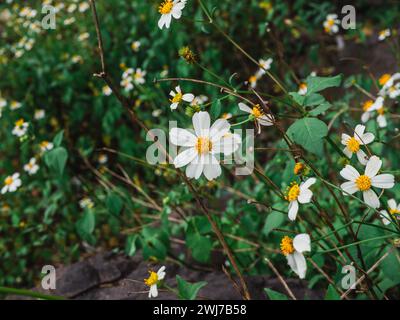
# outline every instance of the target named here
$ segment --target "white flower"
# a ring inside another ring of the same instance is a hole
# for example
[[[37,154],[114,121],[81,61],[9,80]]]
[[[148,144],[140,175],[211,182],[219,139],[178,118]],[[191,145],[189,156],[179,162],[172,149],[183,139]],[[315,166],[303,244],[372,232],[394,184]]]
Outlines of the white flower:
[[[39,167],[36,162],[36,158],[34,157],[32,157],[28,163],[24,165],[24,171],[26,171],[29,175],[33,175],[36,174],[39,169]]]
[[[267,60],[260,59],[259,62],[260,69],[257,71],[256,76],[258,78],[259,78],[265,74],[271,67],[273,60],[272,58],[268,58]]]
[[[10,104],[10,109],[13,110],[13,111],[18,109],[22,107],[22,104],[21,103],[16,101],[12,101]]]
[[[89,9],[90,5],[86,2],[83,2],[79,4],[79,12],[82,12],[80,13],[84,12]]]
[[[139,68],[137,68],[133,76],[133,80],[135,84],[143,84],[145,83],[145,79],[146,71],[143,70]]]
[[[396,99],[399,95],[400,97],[400,82],[399,82],[394,85],[393,85],[387,89],[387,95],[392,99]]]
[[[67,25],[65,26],[70,25],[72,24],[77,20],[73,17],[69,18],[64,20],[64,25]]]
[[[131,47],[134,52],[138,52],[140,48],[141,45],[140,41],[134,41],[133,43],[132,41]]]
[[[308,90],[307,84],[306,83],[302,83],[299,85],[298,94],[301,95],[306,95]]]
[[[12,134],[18,137],[20,137],[24,136],[27,132],[29,125],[29,124],[22,119],[21,119],[17,121],[16,120],[15,125],[12,131]]]
[[[176,92],[175,93],[172,89],[170,92],[170,96],[173,97],[170,99],[171,103],[170,108],[172,109],[170,110],[175,110],[182,101],[185,101],[191,103],[194,99],[194,95],[190,93],[184,94],[182,92],[180,86],[178,86],[175,88]]]
[[[54,146],[53,143],[46,141],[44,141],[40,143],[40,148],[42,152],[48,151],[52,150]]]
[[[323,24],[325,32],[331,34],[337,33],[339,30],[339,25],[340,21],[338,18],[337,14],[328,14]]]
[[[44,118],[45,116],[45,110],[41,109],[37,109],[36,111],[35,109],[34,118],[36,120],[40,120]]]
[[[100,154],[98,158],[99,165],[100,164],[104,164],[108,162],[108,156],[105,154]]]
[[[248,113],[254,118],[256,125],[258,128],[258,133],[262,132],[261,131],[261,126],[271,126],[274,124],[274,120],[273,116],[269,114],[265,114],[259,105],[255,105],[251,108],[245,104],[243,103],[239,103],[238,105],[240,110],[244,112]]]
[[[385,40],[385,39],[391,35],[391,33],[390,29],[385,29],[379,32],[378,40],[381,41]]]
[[[396,96],[397,92],[396,94],[397,89],[395,85],[395,82],[400,80],[400,73],[394,73],[393,75],[387,74],[382,75],[379,79],[379,83],[382,87],[378,94],[380,96],[384,97],[390,95],[391,90],[392,92],[392,96]]]
[[[376,121],[377,119],[378,126],[381,128],[385,128],[387,126],[387,122],[384,112],[385,114],[385,110],[384,107],[381,108],[377,110],[378,115]]]
[[[175,19],[179,19],[186,4],[186,0],[164,0],[159,7],[159,12],[161,16],[158,22],[158,27],[162,30],[164,26],[169,29],[171,23],[172,17]]]
[[[127,91],[131,91],[133,88],[132,79],[130,78],[126,78],[121,81],[121,86]]]
[[[157,273],[153,271],[149,271],[150,277],[144,280],[144,281],[146,285],[150,287],[149,294],[149,298],[153,298],[152,297],[156,298],[158,295],[158,290],[157,286],[159,282],[160,281],[164,279],[166,274],[165,270],[165,266],[162,266],[157,272]]]
[[[391,219],[390,216],[396,215],[400,214],[400,203],[397,205],[396,201],[394,199],[390,199],[389,201],[388,199],[389,214],[387,210],[382,210],[380,211],[383,224],[386,225],[390,224],[391,223]]]
[[[310,236],[307,234],[298,234],[292,239],[286,235],[282,240],[280,245],[281,251],[286,257],[289,265],[294,272],[298,275],[300,279],[304,279],[307,271],[307,266],[305,258],[303,254],[305,252],[311,252],[311,245]]]
[[[373,208],[379,208],[380,204],[379,198],[373,190],[372,187],[384,189],[391,189],[394,185],[394,176],[390,174],[381,174],[377,175],[382,165],[382,161],[376,156],[372,156],[367,163],[366,166],[364,175],[360,175],[356,169],[350,165],[346,165],[346,167],[340,171],[340,175],[345,179],[349,181],[342,184],[341,187],[345,194],[353,194],[358,191],[362,191],[364,202]]]
[[[113,93],[112,92],[111,88],[107,85],[105,85],[104,87],[103,85],[102,92],[103,94],[107,96],[109,96]]]
[[[248,80],[248,81],[245,82],[245,84],[250,86],[253,90],[254,89],[256,88],[258,79],[257,74],[250,76]]]
[[[379,95],[375,102],[371,100],[366,101],[363,106],[364,113],[362,114],[361,119],[362,122],[365,123],[370,119],[375,110],[378,114],[377,119],[378,124],[380,128],[383,128],[387,126],[387,122],[386,118],[384,114],[384,107],[383,105],[384,101],[384,97],[380,96]]]
[[[77,5],[73,3],[74,4],[72,4],[67,7],[67,11],[68,13],[72,13],[77,9]]]
[[[2,109],[6,107],[7,103],[7,101],[3,98],[0,96],[0,109]]]
[[[201,105],[208,101],[208,97],[204,95],[199,95],[201,96],[195,96],[191,103],[189,104],[192,106],[196,106]]]
[[[2,194],[4,194],[8,192],[15,192],[22,184],[19,173],[15,173],[11,176],[8,176],[4,181],[4,186],[1,191]]]
[[[184,147],[179,154],[175,157],[174,162],[175,167],[179,168],[187,165],[186,170],[186,177],[199,179],[202,174],[210,181],[221,175],[222,171],[218,159],[218,154],[230,155],[236,151],[240,144],[240,136],[230,133],[230,125],[227,120],[218,118],[210,128],[210,117],[208,112],[198,112],[193,115],[192,119],[194,130],[194,134],[185,129],[177,128],[172,128],[169,135],[171,143],[178,146]]]
[[[343,133],[342,135],[342,139],[341,143],[346,146],[343,151],[346,156],[351,159],[353,154],[355,153],[358,159],[361,164],[366,165],[368,158],[364,151],[361,149],[361,145],[366,145],[374,141],[375,136],[371,133],[364,133],[365,129],[365,126],[358,124],[355,129],[353,137]]]
[[[295,221],[298,211],[299,207],[299,203],[303,204],[310,203],[313,195],[312,191],[309,188],[316,182],[316,178],[310,178],[303,182],[299,186],[297,182],[290,183],[292,184],[288,188],[287,193],[285,197],[288,202],[289,200],[289,207],[288,216],[291,221]]]
[[[90,36],[88,32],[84,32],[86,33],[83,33],[78,36],[78,40],[81,41],[83,41],[89,38],[89,36]]]
[[[94,203],[89,197],[85,197],[79,201],[79,205],[82,209],[86,209],[86,208],[90,209],[94,207]]]

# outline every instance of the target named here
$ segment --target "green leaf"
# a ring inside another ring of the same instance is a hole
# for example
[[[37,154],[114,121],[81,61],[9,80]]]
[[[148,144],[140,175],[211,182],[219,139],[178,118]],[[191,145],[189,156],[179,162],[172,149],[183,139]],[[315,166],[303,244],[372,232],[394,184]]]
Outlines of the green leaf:
[[[62,130],[54,137],[53,142],[54,146],[56,147],[60,147],[63,140],[64,130]]]
[[[338,76],[330,77],[316,77],[310,76],[306,79],[307,87],[307,96],[309,96],[314,93],[321,91],[327,88],[340,86],[340,85],[342,81],[342,75],[336,75]]]
[[[200,262],[204,263],[208,261],[210,257],[212,246],[212,242],[209,237],[205,236],[203,236],[197,233],[192,233],[194,234],[188,234],[186,238],[186,242],[187,246],[191,249],[191,251],[193,258]]]
[[[283,214],[279,212],[272,212],[267,216],[266,220],[262,233],[267,236],[273,229],[278,227],[283,223],[284,219],[285,219]]]
[[[179,298],[183,300],[195,300],[200,289],[206,285],[208,283],[204,281],[195,283],[190,283],[186,281],[178,275],[176,277]]]
[[[298,120],[290,126],[287,132],[288,136],[292,139],[298,144],[302,146],[307,150],[317,155],[321,155],[323,150],[323,138],[328,134],[328,128],[325,123],[320,120],[316,118],[304,118]]]
[[[216,99],[212,104],[210,112],[211,116],[213,119],[217,119],[220,115],[221,113],[222,107],[221,103],[219,99]]]
[[[310,115],[313,116],[317,116],[323,113],[328,110],[331,106],[332,105],[328,102],[326,101],[320,105],[309,112]]]
[[[133,256],[136,252],[136,241],[138,237],[138,235],[134,234],[133,235],[129,235],[126,241],[125,252],[128,256]]]
[[[400,284],[400,259],[399,255],[395,252],[391,252],[388,256],[381,264],[382,270],[385,276],[390,279],[390,280],[396,284]]]
[[[270,300],[289,300],[287,296],[281,293],[268,288],[264,288],[264,290],[267,296]]]
[[[107,208],[112,214],[117,215],[121,212],[123,205],[123,200],[115,193],[111,193],[107,196],[106,203]]]
[[[339,295],[331,283],[328,287],[324,300],[340,300],[340,296]]]
[[[68,154],[66,149],[62,147],[58,147],[54,149],[45,153],[44,158],[46,165],[54,172],[58,175],[62,177],[68,157]]]

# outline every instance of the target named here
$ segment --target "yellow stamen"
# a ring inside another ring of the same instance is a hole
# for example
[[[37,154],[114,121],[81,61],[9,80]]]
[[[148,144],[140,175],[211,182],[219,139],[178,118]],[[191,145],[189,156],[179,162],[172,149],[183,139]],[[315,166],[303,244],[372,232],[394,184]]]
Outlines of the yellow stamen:
[[[257,77],[254,75],[250,77],[248,81],[250,84],[258,82],[257,81]]]
[[[157,284],[158,280],[158,276],[156,272],[152,271],[149,271],[149,275],[150,274],[149,278],[145,279],[144,280],[145,284],[150,287],[151,286]]]
[[[358,177],[355,182],[357,186],[360,191],[366,191],[370,189],[371,187],[371,180],[368,176],[364,175],[362,175]]]
[[[294,169],[293,171],[295,175],[298,175],[305,169],[305,165],[303,163],[299,162],[298,161],[295,165]]]
[[[205,137],[200,137],[197,139],[196,148],[197,152],[200,154],[202,154],[210,152],[212,149],[212,143],[209,138]]]
[[[295,251],[293,245],[293,239],[287,236],[286,236],[282,238],[280,246],[281,251],[285,256],[291,254]]]
[[[368,111],[373,104],[374,102],[371,100],[366,101],[363,105],[363,111],[366,111],[364,112]]]
[[[377,113],[380,115],[384,115],[384,108],[383,107],[378,109],[377,108]]]
[[[13,181],[12,177],[7,177],[5,180],[5,185],[9,186],[10,185],[14,182]]]
[[[182,99],[182,95],[183,97],[182,93],[178,93],[180,92],[176,93],[174,97],[171,99],[169,100],[173,103],[180,103]]]
[[[386,74],[382,75],[379,79],[379,84],[383,86],[391,77],[391,75],[389,74]]]
[[[255,118],[259,118],[260,117],[264,114],[260,106],[258,104],[256,105],[252,108],[252,113]]]
[[[300,193],[300,189],[299,185],[295,182],[292,182],[290,187],[288,189],[287,194],[285,197],[287,201],[291,202],[297,200],[298,197]]]
[[[19,119],[19,120],[15,122],[15,126],[18,127],[22,127],[24,123],[24,120],[23,119]]]
[[[400,210],[399,210],[396,208],[392,209],[389,210],[390,214],[394,215],[395,214],[400,214]]]
[[[167,0],[163,2],[162,2],[160,6],[159,7],[159,13],[164,14],[168,14],[172,11],[173,5],[173,1],[171,0]]]
[[[50,144],[49,143],[48,141],[44,141],[40,143],[40,147],[43,148],[48,148],[46,147]]]
[[[352,137],[347,141],[347,148],[353,153],[357,153],[360,149],[360,144],[357,140],[356,138]]]

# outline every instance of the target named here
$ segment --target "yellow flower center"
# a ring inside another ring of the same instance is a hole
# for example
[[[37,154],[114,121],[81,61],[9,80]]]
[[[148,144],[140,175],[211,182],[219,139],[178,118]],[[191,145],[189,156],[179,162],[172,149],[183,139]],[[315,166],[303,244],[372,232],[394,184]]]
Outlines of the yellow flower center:
[[[14,182],[13,181],[12,177],[7,177],[5,180],[5,185],[9,186],[10,185]]]
[[[263,115],[263,111],[262,111],[260,106],[258,104],[256,105],[252,108],[252,113],[255,118],[258,118],[262,116]]]
[[[295,251],[293,245],[293,239],[287,236],[286,236],[282,238],[280,246],[281,251],[285,256],[291,254]]]
[[[212,149],[212,143],[209,138],[205,137],[200,137],[197,139],[196,148],[196,149],[199,154],[203,154],[211,151]]]
[[[400,214],[400,210],[397,210],[397,208],[393,208],[395,209],[391,209],[389,210],[390,214],[394,215],[395,214]]]
[[[254,75],[249,78],[249,83],[255,83],[257,81],[257,77]]]
[[[327,21],[327,25],[328,27],[332,27],[335,23],[336,22],[332,19],[328,19]]]
[[[287,192],[287,193],[286,197],[285,197],[287,201],[291,202],[292,201],[297,200],[298,197],[300,193],[300,189],[299,185],[295,182],[293,182],[289,188]]]
[[[377,113],[380,115],[384,115],[384,108],[383,107],[378,109],[377,108]]]
[[[347,146],[349,150],[353,153],[357,153],[360,149],[360,144],[357,140],[356,138],[352,137],[347,141]]]
[[[22,127],[24,123],[24,120],[23,119],[19,119],[19,120],[15,122],[15,126],[20,127]]]
[[[303,163],[299,162],[298,161],[295,165],[293,172],[294,170],[294,174],[298,175],[299,174],[304,170],[305,166]]]
[[[363,111],[366,111],[364,112],[368,111],[373,104],[373,101],[371,100],[366,101],[363,105]]]
[[[160,6],[159,7],[159,13],[164,14],[168,14],[172,11],[173,5],[173,1],[171,0],[167,0],[163,2],[162,2]]]
[[[41,148],[47,148],[47,147],[49,143],[48,141],[43,141],[40,145]]]
[[[182,95],[183,97],[182,93],[178,93],[180,92],[176,93],[174,97],[170,100],[173,103],[180,103],[182,99]]]
[[[382,75],[379,79],[379,84],[383,86],[391,77],[391,75],[389,74],[386,74]]]
[[[302,90],[306,90],[307,89],[307,85],[305,83],[301,83],[299,86],[299,89]]]
[[[158,276],[156,272],[153,271],[149,271],[150,276],[146,279],[144,279],[145,284],[150,287],[151,286],[157,284],[158,280]]]
[[[358,177],[355,182],[357,186],[360,191],[366,191],[370,189],[371,187],[371,180],[368,176],[364,175],[362,175]]]

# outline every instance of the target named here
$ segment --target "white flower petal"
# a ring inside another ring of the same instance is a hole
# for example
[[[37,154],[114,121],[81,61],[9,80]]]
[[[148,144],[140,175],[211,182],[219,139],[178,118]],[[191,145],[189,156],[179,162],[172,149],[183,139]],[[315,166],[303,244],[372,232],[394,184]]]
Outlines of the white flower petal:
[[[370,143],[374,141],[375,137],[372,133],[365,133],[362,137],[362,144],[364,144],[365,145]]]
[[[192,120],[194,129],[197,136],[198,137],[204,136],[208,136],[209,131],[210,127],[210,117],[208,113],[209,112],[198,112],[193,115],[193,116]]]
[[[350,159],[351,159],[353,154],[346,146],[343,150],[343,153]]]
[[[340,175],[345,179],[351,181],[355,181],[360,175],[357,170],[353,167],[349,165],[346,165],[345,168],[344,168],[340,171]]]
[[[221,167],[217,160],[214,156],[210,155],[211,159],[212,160],[210,160],[204,164],[204,167],[203,172],[206,178],[210,181],[216,178],[221,175],[222,171]]]
[[[368,158],[364,151],[360,149],[356,154],[359,161],[362,165],[366,165],[368,161]]]
[[[221,139],[221,137],[228,133],[230,129],[230,125],[228,121],[225,119],[220,119],[216,120],[212,126],[211,126],[209,135],[212,142],[215,142]]]
[[[366,166],[365,173],[365,175],[371,178],[375,176],[376,176],[382,165],[382,161],[376,156],[372,156],[369,160]]]
[[[314,184],[316,183],[316,178],[310,178],[308,179],[304,182],[300,184],[300,190],[302,191],[308,189]]]
[[[388,201],[388,205],[389,209],[394,210],[398,209],[397,208],[397,205],[395,200],[393,199],[389,199]]]
[[[346,182],[341,185],[341,189],[345,191],[344,195],[353,194],[359,190],[355,182],[351,181],[347,181],[349,182]]]
[[[306,272],[307,268],[306,261],[303,255],[304,254],[302,254],[298,252],[294,252],[294,253],[287,256],[288,263],[292,270],[298,275],[300,279],[304,279],[305,277]]]
[[[252,113],[252,109],[250,107],[243,103],[239,103],[238,105],[240,110],[248,113]]]
[[[294,221],[296,218],[298,212],[299,206],[297,200],[296,200],[289,202],[289,207],[288,216],[291,221]]]
[[[371,182],[372,186],[379,188],[385,189],[389,189],[394,187],[395,182],[394,177],[392,174],[381,174],[371,178]]]
[[[185,166],[194,160],[198,154],[196,149],[194,148],[190,148],[184,151],[183,151],[176,156],[174,160],[174,164],[176,168],[179,168]]]
[[[170,142],[175,145],[180,146],[190,147],[195,145],[197,141],[197,138],[192,133],[187,130],[180,128],[173,128],[170,130],[169,139],[170,137]]]
[[[187,102],[192,102],[194,100],[195,96],[193,94],[189,93],[186,93],[188,94],[184,94],[182,97],[182,101],[183,100]]]
[[[299,234],[295,236],[293,240],[293,245],[296,251],[302,253],[307,251],[308,252],[312,251],[311,250],[311,243],[310,236],[307,234]]]
[[[370,206],[371,207],[377,209],[375,208],[379,208],[380,204],[379,198],[378,197],[374,191],[370,189],[371,190],[363,191],[363,196],[364,202]]]

